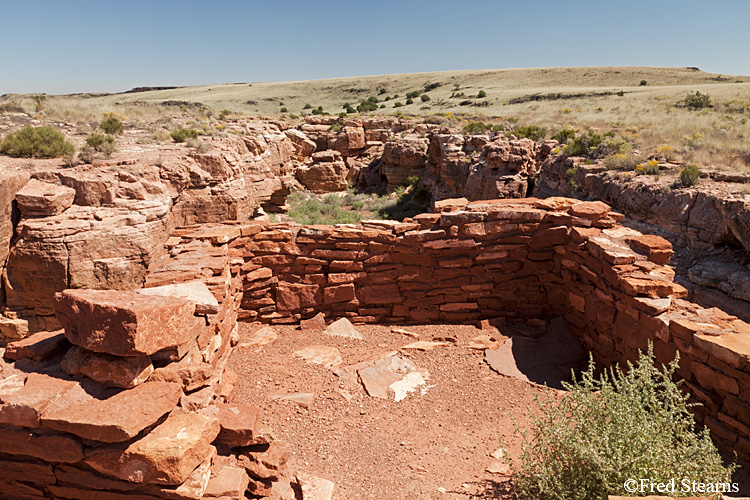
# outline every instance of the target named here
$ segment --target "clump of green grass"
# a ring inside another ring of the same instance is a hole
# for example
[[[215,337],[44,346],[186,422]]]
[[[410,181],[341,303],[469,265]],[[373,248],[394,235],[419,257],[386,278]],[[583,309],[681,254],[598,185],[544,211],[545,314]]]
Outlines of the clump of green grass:
[[[679,361],[679,354],[668,366],[656,367],[653,346],[649,345],[647,353],[641,353],[635,365],[629,363],[626,373],[616,366],[596,377],[593,359],[579,380],[574,377],[572,383],[562,383],[569,393],[558,403],[548,394],[535,399],[540,412],[531,412],[531,430],[516,429],[522,437],[521,466],[512,466],[516,492],[520,497],[547,500],[604,500],[609,495],[631,495],[624,489],[627,479],[645,479],[666,484],[675,477],[678,482],[676,495],[691,495],[680,490],[682,480],[704,483],[730,483],[735,464],[725,467],[707,429],[697,433],[687,396],[673,380]]]
[[[33,127],[27,126],[20,130],[9,132],[4,138],[0,144],[0,153],[13,157],[34,158],[54,158],[61,157],[73,154],[76,148],[72,143],[68,142],[60,131],[50,126]]]
[[[690,93],[683,99],[677,103],[678,106],[687,107],[688,109],[695,110],[702,109],[707,107],[711,107],[711,100],[710,95],[706,94],[697,91],[693,93]]]

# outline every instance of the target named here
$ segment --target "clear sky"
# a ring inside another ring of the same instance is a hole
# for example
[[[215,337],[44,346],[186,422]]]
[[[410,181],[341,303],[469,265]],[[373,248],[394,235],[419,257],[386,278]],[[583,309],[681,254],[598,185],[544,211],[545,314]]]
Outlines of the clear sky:
[[[262,81],[282,81],[445,70],[563,66],[696,66],[707,72],[750,76],[750,0],[567,0],[507,1],[437,0],[429,1],[283,0],[277,1],[181,0],[0,0],[0,93],[29,93],[118,92],[138,86],[173,86]]]

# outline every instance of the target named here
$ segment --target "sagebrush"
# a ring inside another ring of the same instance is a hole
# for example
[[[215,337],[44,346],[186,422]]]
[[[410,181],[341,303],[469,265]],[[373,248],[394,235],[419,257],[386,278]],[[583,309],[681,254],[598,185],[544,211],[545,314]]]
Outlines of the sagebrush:
[[[651,344],[646,353],[641,352],[635,366],[629,362],[626,373],[616,366],[596,377],[593,360],[579,378],[563,385],[570,392],[558,403],[549,395],[535,398],[540,410],[532,413],[530,430],[518,430],[522,438],[522,466],[512,466],[515,488],[521,498],[545,500],[605,500],[609,494],[629,496],[624,486],[626,480],[643,478],[665,483],[672,479],[725,484],[730,483],[735,464],[725,466],[707,430],[697,432],[687,396],[674,381],[679,355],[667,366],[657,368]],[[681,496],[692,496],[679,491],[671,494]]]
[[[6,135],[0,144],[0,153],[13,157],[36,158],[54,158],[61,157],[73,154],[76,148],[72,143],[68,142],[60,131],[50,126],[44,126],[36,127],[28,126],[19,130],[10,132]]]

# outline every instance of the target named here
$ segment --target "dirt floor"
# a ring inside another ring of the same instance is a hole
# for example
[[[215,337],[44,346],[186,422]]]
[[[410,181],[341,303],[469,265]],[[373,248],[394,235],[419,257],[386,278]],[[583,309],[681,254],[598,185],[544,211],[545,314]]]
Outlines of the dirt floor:
[[[417,339],[391,330],[388,326],[357,326],[365,340],[329,336],[321,330],[299,330],[292,326],[276,326],[277,340],[263,346],[247,346],[248,342],[262,325],[241,323],[240,341],[228,364],[238,374],[235,401],[255,405],[262,410],[265,423],[272,427],[277,437],[291,444],[293,452],[290,468],[335,481],[337,500],[354,499],[508,499],[513,498],[507,474],[486,471],[496,459],[490,455],[503,446],[511,457],[518,456],[520,441],[514,430],[513,418],[523,429],[529,425],[528,405],[532,405],[534,397],[548,390],[541,386],[495,373],[484,360],[484,350],[466,348],[473,338],[486,333],[472,326],[454,325],[409,326],[402,329],[418,335],[420,340],[447,340],[448,345],[422,351],[401,349]],[[379,358],[395,351],[429,373],[427,383],[397,403],[391,394],[388,400],[370,397],[362,386],[335,374],[335,369],[304,361],[293,352],[314,345],[334,347],[340,351],[344,367]],[[297,394],[301,402],[274,398]],[[558,398],[564,393],[549,388]],[[748,484],[746,469],[742,482]]]

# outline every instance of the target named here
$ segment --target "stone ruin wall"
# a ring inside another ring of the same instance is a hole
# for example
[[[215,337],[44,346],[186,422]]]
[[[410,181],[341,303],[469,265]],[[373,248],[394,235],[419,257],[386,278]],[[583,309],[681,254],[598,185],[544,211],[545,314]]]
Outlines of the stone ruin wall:
[[[243,290],[240,318],[270,323],[296,323],[322,311],[329,320],[346,315],[352,322],[381,323],[471,322],[489,318],[498,324],[563,316],[583,343],[603,365],[631,361],[652,341],[658,362],[667,364],[680,351],[680,375],[701,407],[697,415],[719,441],[746,457],[750,456],[750,325],[716,308],[706,309],[684,300],[687,291],[674,281],[674,271],[666,265],[673,253],[671,244],[660,237],[646,236],[616,223],[623,218],[602,203],[553,198],[545,200],[448,201],[436,204],[441,213],[420,215],[402,223],[366,222],[360,227],[303,227],[281,224],[235,230],[246,233],[228,244],[242,260]]]
[[[632,360],[651,340],[658,360],[667,364],[678,350],[681,356],[680,374],[694,398],[704,404],[696,414],[720,443],[750,458],[750,325],[716,309],[704,309],[683,300],[685,289],[673,282],[673,271],[665,265],[672,254],[671,245],[660,237],[644,236],[617,223],[623,218],[603,203],[552,198],[484,201],[450,200],[438,204],[438,214],[423,214],[405,222],[374,221],[356,225],[305,227],[289,224],[228,223],[179,228],[167,242],[168,256],[151,265],[144,286],[165,295],[164,286],[196,282],[208,288],[215,303],[205,297],[188,302],[168,297],[151,300],[145,310],[193,307],[196,324],[159,333],[162,350],[146,356],[154,369],[131,387],[96,396],[90,380],[106,385],[133,360],[109,352],[105,370],[97,369],[94,347],[98,338],[84,335],[82,305],[129,301],[136,292],[69,290],[55,297],[56,314],[69,331],[35,335],[8,347],[4,356],[16,365],[4,364],[0,382],[0,490],[18,498],[96,498],[104,492],[116,499],[209,498],[212,461],[217,449],[240,454],[249,443],[260,447],[254,458],[265,464],[281,453],[265,443],[272,438],[256,425],[257,413],[240,425],[227,413],[225,399],[231,398],[232,374],[225,371],[238,318],[269,323],[296,323],[322,312],[328,320],[347,315],[353,322],[390,323],[465,322],[485,320],[498,325],[562,316],[601,364]],[[161,458],[170,454],[152,442],[188,427],[187,452],[174,468]],[[236,483],[264,496],[289,483],[286,473],[260,470],[274,479],[248,478]],[[70,379],[56,374],[55,362],[84,352],[83,361],[66,363],[87,376]],[[132,476],[133,463],[148,463],[144,477]],[[113,309],[102,309],[98,324],[106,324]],[[149,400],[149,410],[139,414],[137,400]]]

